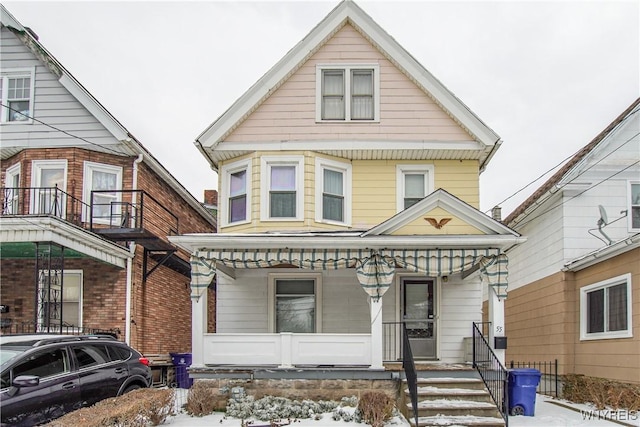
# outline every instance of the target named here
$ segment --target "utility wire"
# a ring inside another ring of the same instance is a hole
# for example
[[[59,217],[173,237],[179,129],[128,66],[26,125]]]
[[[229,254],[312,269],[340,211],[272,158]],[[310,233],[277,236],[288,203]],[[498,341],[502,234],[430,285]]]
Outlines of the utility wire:
[[[538,181],[551,172],[562,165],[567,161],[572,158],[580,152],[585,147],[581,147],[581,148],[561,161],[557,164],[542,174],[532,181],[528,183],[523,187],[519,189],[514,193],[495,205],[495,206],[499,206],[517,195],[533,184]],[[614,126],[608,133],[609,134],[613,132],[628,120],[635,114],[639,113],[640,110],[636,110],[630,113]],[[491,212],[491,208],[484,212],[487,213]],[[633,138],[638,135],[636,134],[632,139]],[[630,141],[626,141],[625,144],[628,142]]]
[[[58,128],[34,117],[30,116],[3,103],[0,103],[1,106],[18,113],[21,115],[39,123],[73,138],[81,140],[87,143],[119,155],[124,155],[129,156],[129,153],[121,152],[97,143],[95,143],[84,138],[73,134],[64,130]]]

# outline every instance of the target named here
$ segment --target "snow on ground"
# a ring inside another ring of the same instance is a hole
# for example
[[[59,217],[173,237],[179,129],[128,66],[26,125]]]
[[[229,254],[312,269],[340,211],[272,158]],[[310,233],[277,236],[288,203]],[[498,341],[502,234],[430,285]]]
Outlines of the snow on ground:
[[[587,405],[580,405],[542,395],[536,395],[535,416],[509,416],[509,427],[618,427],[622,426],[633,427],[640,427],[640,412],[615,411],[596,411]],[[203,427],[207,426],[241,427],[241,420],[236,418],[228,418],[222,413],[216,413],[202,417],[192,417],[183,412],[169,418],[165,424],[172,427]],[[320,420],[307,419],[297,420],[291,423],[291,427],[362,427],[365,425],[354,422],[334,421],[331,417],[331,413],[325,413]],[[409,424],[402,416],[392,418],[385,427],[409,427]],[[269,426],[268,421],[256,421],[251,426]]]

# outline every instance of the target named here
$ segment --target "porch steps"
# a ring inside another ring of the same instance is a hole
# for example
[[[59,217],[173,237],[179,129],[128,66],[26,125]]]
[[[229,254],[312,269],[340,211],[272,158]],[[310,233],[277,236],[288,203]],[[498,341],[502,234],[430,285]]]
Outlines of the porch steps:
[[[446,426],[493,427],[504,427],[505,423],[492,400],[481,379],[473,378],[434,377],[436,378],[418,378],[418,426],[416,426],[409,391],[404,381],[404,395],[407,419],[412,427]]]

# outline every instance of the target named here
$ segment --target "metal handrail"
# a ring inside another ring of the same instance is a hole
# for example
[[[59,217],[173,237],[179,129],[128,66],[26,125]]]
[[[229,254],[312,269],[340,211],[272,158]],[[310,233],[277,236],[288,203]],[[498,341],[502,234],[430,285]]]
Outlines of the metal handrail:
[[[415,426],[418,427],[419,425],[418,421],[419,417],[418,410],[417,374],[410,344],[408,332],[405,324],[403,322],[403,358],[402,356],[403,364],[403,368],[407,382],[407,385],[409,390],[412,407],[415,419]]]
[[[509,409],[508,394],[508,372],[497,357],[479,328],[478,324],[473,322],[473,365],[477,370],[492,398],[498,410],[505,422],[505,427],[508,427],[508,413]]]
[[[51,216],[56,217],[84,228],[84,224],[82,219],[89,210],[89,205],[77,198],[55,186],[53,187],[0,187],[2,194],[2,203],[0,215],[5,216]]]

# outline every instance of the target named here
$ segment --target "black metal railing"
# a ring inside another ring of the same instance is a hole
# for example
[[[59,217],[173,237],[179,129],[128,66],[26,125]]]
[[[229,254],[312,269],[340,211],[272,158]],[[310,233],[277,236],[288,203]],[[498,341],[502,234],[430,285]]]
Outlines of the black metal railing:
[[[156,235],[178,235],[179,222],[178,217],[165,205],[143,190],[93,190],[91,194],[91,202],[90,206],[91,216],[91,229],[98,228],[121,228],[146,230]]]
[[[84,335],[88,334],[95,335],[110,335],[117,339],[122,334],[119,328],[102,328],[70,325],[65,323],[61,325],[50,325],[44,326],[31,321],[15,323],[8,320],[11,320],[3,317],[0,332],[1,335],[16,334],[34,334],[38,333],[60,335]]]
[[[408,389],[409,391],[412,408],[415,420],[415,426],[419,427],[418,418],[419,420],[418,405],[417,372],[415,366],[409,339],[409,335],[405,325],[402,324],[403,337],[402,344],[403,349],[402,354],[402,362]]]
[[[481,330],[484,325],[473,322],[473,366],[476,368],[502,417],[505,421],[505,427],[508,427],[508,412],[509,408],[508,395],[508,372],[497,357]]]
[[[2,187],[2,210],[0,214],[3,216],[22,216],[26,215],[37,216],[53,216],[82,227],[83,225],[83,219],[89,211],[89,205],[57,187]]]
[[[538,393],[550,396],[559,397],[560,393],[560,381],[558,375],[558,359],[550,361],[535,361],[531,362],[515,361],[509,361],[509,369],[520,368],[531,368],[539,370],[542,375],[537,388],[537,393]]]

